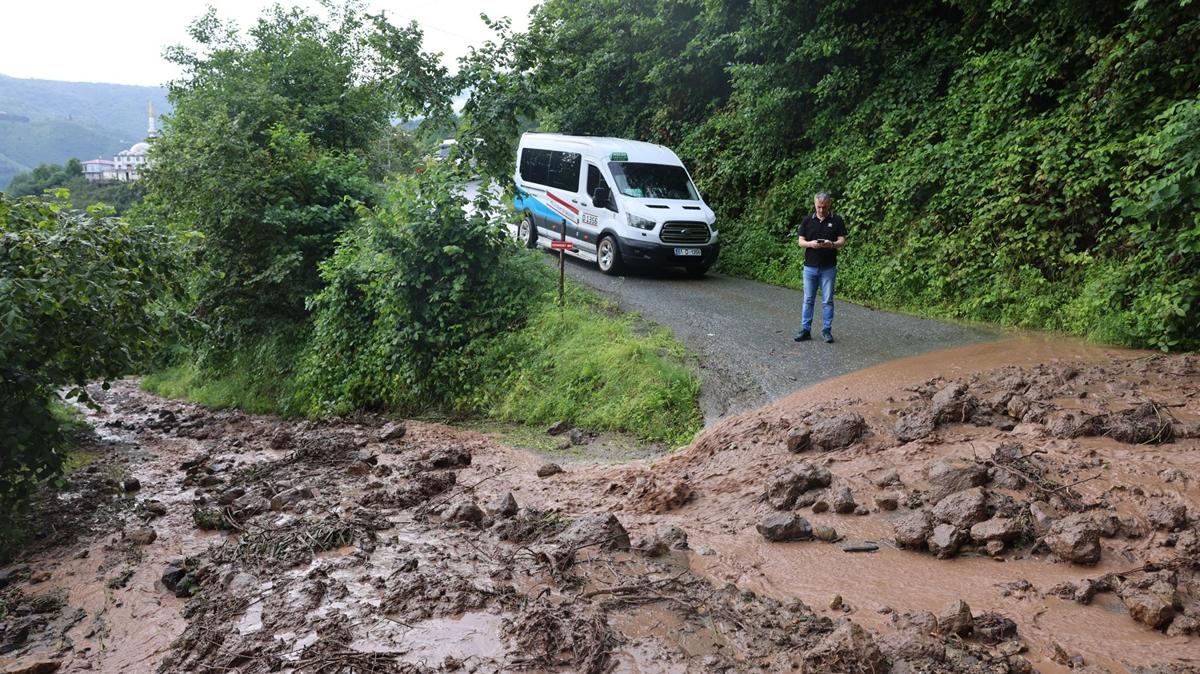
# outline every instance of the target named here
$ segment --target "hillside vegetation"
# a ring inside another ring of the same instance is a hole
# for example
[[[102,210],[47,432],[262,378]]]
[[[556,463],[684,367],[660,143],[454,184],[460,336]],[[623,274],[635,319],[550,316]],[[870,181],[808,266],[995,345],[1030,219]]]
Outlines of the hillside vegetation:
[[[164,88],[154,87],[12,78],[0,74],[0,190],[5,190],[14,176],[43,164],[60,164],[72,158],[84,160],[100,157],[110,159],[118,152],[145,138],[147,127],[147,102],[153,102],[157,114],[171,111]]]
[[[830,190],[852,231],[839,276],[841,292],[856,299],[925,314],[1064,331],[1106,342],[1166,349],[1195,349],[1200,336],[1200,4],[1182,0],[1093,3],[1078,1],[981,2],[925,0],[906,4],[857,0],[750,3],[731,1],[644,3],[619,0],[549,0],[536,11],[528,35],[500,33],[496,44],[475,53],[505,78],[493,107],[536,108],[544,130],[629,137],[665,143],[679,150],[720,219],[723,271],[776,283],[799,286],[802,256],[789,235],[819,189]]]

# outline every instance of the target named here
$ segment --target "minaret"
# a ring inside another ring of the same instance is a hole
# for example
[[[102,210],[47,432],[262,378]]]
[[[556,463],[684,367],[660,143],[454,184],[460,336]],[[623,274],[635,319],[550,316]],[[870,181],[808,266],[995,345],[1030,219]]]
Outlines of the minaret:
[[[155,116],[152,101],[148,101],[148,138],[156,138],[158,135],[158,130],[156,129]]]

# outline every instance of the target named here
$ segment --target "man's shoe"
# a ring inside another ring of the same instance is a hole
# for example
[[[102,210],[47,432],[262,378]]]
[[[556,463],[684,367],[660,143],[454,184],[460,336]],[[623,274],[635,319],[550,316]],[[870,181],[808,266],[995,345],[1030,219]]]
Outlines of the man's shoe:
[[[794,337],[794,342],[800,342],[807,341],[811,340],[811,333],[807,330],[803,330]]]
[[[827,343],[833,343],[834,339],[832,335],[831,330],[827,329],[822,331],[823,340]]]

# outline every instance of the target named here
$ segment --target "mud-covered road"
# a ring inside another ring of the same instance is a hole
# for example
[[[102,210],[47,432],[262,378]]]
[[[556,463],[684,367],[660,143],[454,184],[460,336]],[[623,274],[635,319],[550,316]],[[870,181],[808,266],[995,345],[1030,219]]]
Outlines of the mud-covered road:
[[[834,379],[709,428],[689,447],[658,459],[617,464],[558,460],[504,444],[493,436],[429,423],[362,416],[318,423],[209,410],[144,394],[129,380],[94,394],[103,409],[88,416],[98,432],[83,443],[90,462],[38,496],[27,524],[29,539],[14,563],[0,569],[0,672],[735,672],[1197,672],[1200,655],[1200,358],[1111,351],[1046,340],[1003,340],[908,358]]]
[[[799,343],[791,341],[799,326],[802,291],[711,273],[701,278],[690,278],[680,271],[631,271],[621,276],[605,276],[592,264],[568,257],[567,265],[570,276],[616,301],[623,310],[637,312],[646,319],[670,327],[677,338],[699,355],[703,380],[701,404],[706,423],[764,405],[814,383],[902,357],[1001,338],[1000,332],[881,311],[835,299],[834,345],[820,341],[820,308],[818,304],[814,341]]]

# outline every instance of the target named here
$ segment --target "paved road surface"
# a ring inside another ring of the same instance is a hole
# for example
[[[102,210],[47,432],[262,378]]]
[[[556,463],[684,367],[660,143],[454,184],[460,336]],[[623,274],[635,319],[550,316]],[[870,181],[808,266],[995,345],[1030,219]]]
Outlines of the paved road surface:
[[[997,339],[1000,333],[873,310],[837,300],[834,327],[835,344],[825,344],[819,337],[819,303],[814,342],[796,343],[791,340],[798,326],[802,292],[712,273],[696,280],[678,272],[646,272],[614,277],[604,276],[593,265],[567,257],[568,276],[594,288],[617,302],[623,310],[639,312],[646,319],[670,327],[679,339],[700,355],[704,383],[701,398],[706,423],[772,402],[796,390],[819,381],[888,361],[929,351]],[[556,262],[557,255],[547,254],[547,259]]]

